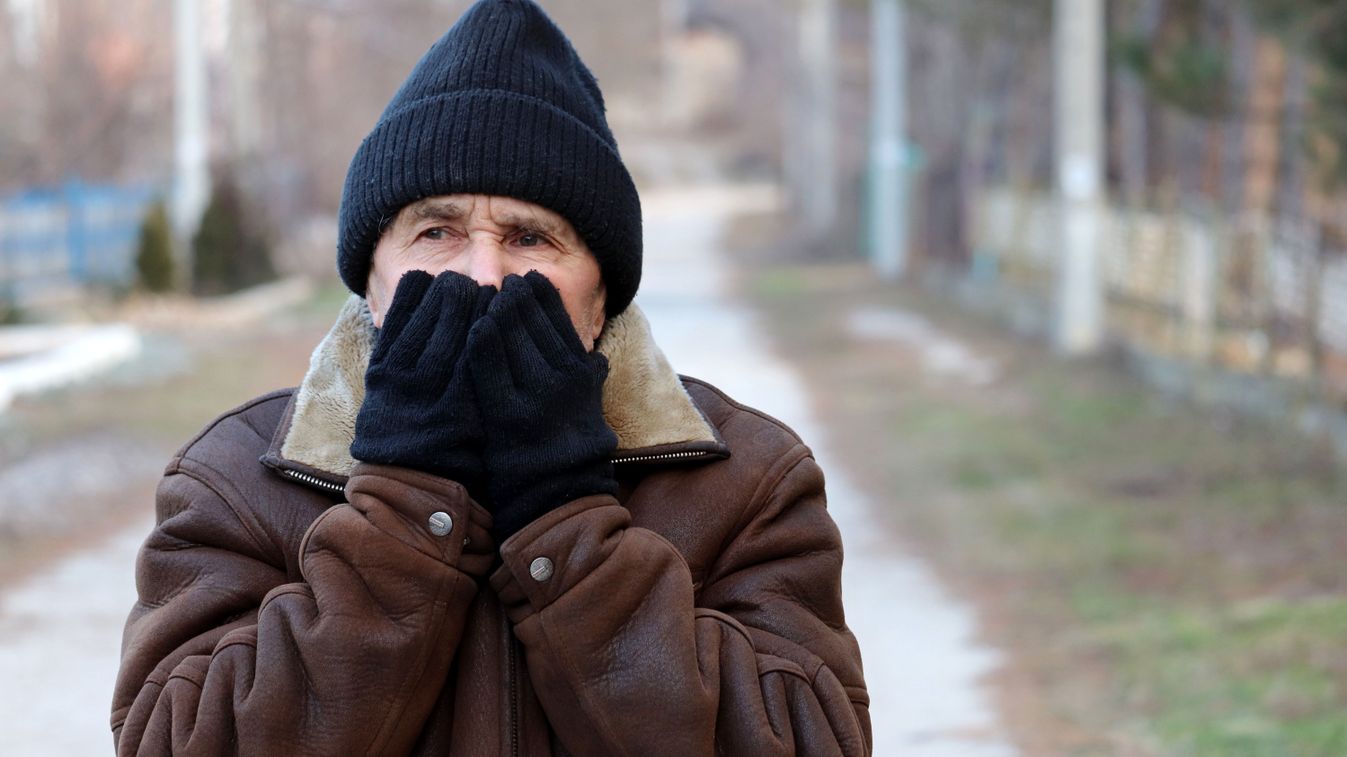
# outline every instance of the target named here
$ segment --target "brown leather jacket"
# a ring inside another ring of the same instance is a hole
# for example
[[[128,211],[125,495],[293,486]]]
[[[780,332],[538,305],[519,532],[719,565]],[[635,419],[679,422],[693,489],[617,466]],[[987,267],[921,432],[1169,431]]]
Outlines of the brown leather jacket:
[[[605,391],[605,416],[619,436],[619,495],[584,497],[546,515],[497,548],[488,535],[489,514],[453,482],[406,469],[358,464],[347,453],[373,330],[362,302],[354,297],[316,353],[302,387],[263,396],[217,419],[171,460],[157,494],[158,523],[141,551],[137,568],[139,598],[127,622],[111,722],[118,754],[367,755],[865,755],[871,752],[868,702],[857,644],[845,624],[840,592],[841,545],[824,500],[823,477],[809,450],[787,427],[704,384],[672,373],[635,306],[610,324],[600,346],[612,365]]]

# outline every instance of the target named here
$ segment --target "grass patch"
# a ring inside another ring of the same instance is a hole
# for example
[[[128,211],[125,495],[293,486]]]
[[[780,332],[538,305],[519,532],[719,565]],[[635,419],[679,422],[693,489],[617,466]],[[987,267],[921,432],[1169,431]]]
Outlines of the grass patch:
[[[1156,733],[1173,754],[1207,755],[1341,755],[1347,742],[1347,718],[1342,711],[1344,674],[1338,662],[1340,641],[1347,632],[1347,600],[1332,599],[1306,602],[1263,602],[1255,606],[1203,612],[1184,607],[1154,610],[1118,628],[1102,643],[1117,660],[1123,687],[1136,692],[1142,706],[1153,713]]]
[[[223,330],[217,333],[184,332],[151,335],[151,339],[170,340],[189,356],[186,370],[166,376],[151,376],[143,382],[79,385],[34,396],[21,397],[0,421],[5,437],[0,443],[0,451],[16,459],[29,450],[40,448],[69,438],[102,432],[124,434],[174,447],[187,441],[211,419],[235,406],[267,391],[296,385],[304,375],[310,353],[332,321],[344,298],[335,287],[322,287],[310,298],[283,314],[237,331]]]
[[[318,285],[311,296],[307,298],[296,307],[294,312],[298,317],[308,320],[317,320],[331,322],[352,294],[343,283],[337,280],[323,280]]]
[[[72,491],[65,488],[62,475],[28,477],[18,497],[19,509],[0,509],[0,586],[9,583],[61,555],[73,553],[136,518],[144,518],[152,510],[159,471],[174,452],[214,417],[259,394],[295,384],[303,377],[312,350],[331,323],[341,301],[329,291],[319,291],[313,299],[243,328],[216,327],[207,333],[188,327],[147,335],[147,352],[138,360],[99,379],[58,391],[21,397],[0,416],[0,468],[36,460],[44,470],[61,470],[78,480]],[[109,472],[108,461],[96,455],[92,461],[83,456],[90,442],[115,450],[118,465]],[[41,523],[25,518],[25,501],[38,502],[46,516]],[[98,497],[89,496],[90,486],[98,486]]]
[[[880,285],[859,265],[850,273],[798,266],[756,269],[742,287],[762,311],[780,349],[807,373],[819,414],[832,422],[833,443],[861,481],[893,505],[886,513],[894,527],[996,620],[989,633],[1013,654],[1006,696],[1033,699],[1035,715],[1013,725],[1041,753],[1196,755],[1347,755],[1347,573],[1339,567],[1347,544],[1347,485],[1320,447],[1283,428],[1231,418],[1163,398],[1107,361],[1063,362],[1039,345],[1015,340],[997,323],[971,316],[924,292]],[[853,307],[891,307],[921,314],[943,332],[1000,365],[1001,377],[989,387],[926,375],[910,344],[858,339],[847,332],[847,315]]]

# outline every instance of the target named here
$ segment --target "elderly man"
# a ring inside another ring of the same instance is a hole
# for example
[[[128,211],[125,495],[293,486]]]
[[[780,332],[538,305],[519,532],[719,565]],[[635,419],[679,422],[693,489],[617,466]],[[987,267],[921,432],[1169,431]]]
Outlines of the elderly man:
[[[639,198],[606,124],[600,89],[561,31],[529,0],[481,0],[424,56],[359,149],[349,169],[340,220],[339,271],[355,294],[315,353],[301,387],[263,396],[218,418],[171,460],[157,496],[158,523],[139,556],[138,599],[127,623],[111,721],[119,754],[864,755],[871,751],[867,700],[857,644],[845,624],[840,595],[841,546],[824,502],[823,477],[808,448],[785,426],[700,382],[673,374],[633,301],[641,273]]]

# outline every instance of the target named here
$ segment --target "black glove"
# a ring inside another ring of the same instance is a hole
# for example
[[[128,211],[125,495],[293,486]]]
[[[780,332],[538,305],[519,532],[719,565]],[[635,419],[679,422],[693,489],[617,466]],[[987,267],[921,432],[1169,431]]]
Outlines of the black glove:
[[[484,313],[496,291],[456,272],[444,272],[433,278],[425,271],[411,271],[402,276],[374,345],[365,379],[367,395],[357,417],[351,453],[356,460],[416,469],[459,482],[471,491],[479,490],[484,480],[482,425],[461,358],[471,325]]]
[[[532,271],[524,277],[508,275],[486,313],[470,330],[467,363],[483,424],[486,441],[484,456],[493,515],[493,532],[498,544],[538,517],[578,497],[617,491],[610,459],[618,440],[603,418],[602,389],[609,367],[603,355],[586,351],[554,286],[541,274]]]

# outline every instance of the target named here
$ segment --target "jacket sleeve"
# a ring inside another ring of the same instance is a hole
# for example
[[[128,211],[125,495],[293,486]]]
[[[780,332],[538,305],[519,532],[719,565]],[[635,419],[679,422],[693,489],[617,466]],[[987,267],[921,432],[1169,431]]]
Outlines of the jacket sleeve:
[[[113,719],[118,755],[315,754],[389,754],[409,751],[440,690],[460,638],[467,608],[492,560],[488,515],[456,483],[399,468],[359,466],[345,489],[349,502],[328,508],[305,530],[297,558],[303,581],[286,583],[284,565],[277,565],[256,512],[243,506],[226,478],[189,459],[171,466],[157,491],[158,523],[140,553],[137,570],[139,599],[126,624]],[[436,512],[449,513],[454,525],[445,536],[432,534],[428,519]]]
[[[551,723],[569,752],[591,755],[869,755],[871,746],[868,704],[857,643],[845,625],[840,594],[841,542],[836,526],[826,511],[822,474],[805,446],[799,445],[767,471],[737,528],[697,593],[689,566],[675,546],[653,531],[630,525],[631,514],[608,495],[580,499],[530,525],[503,545],[504,564],[492,577],[525,651],[529,673]]]

